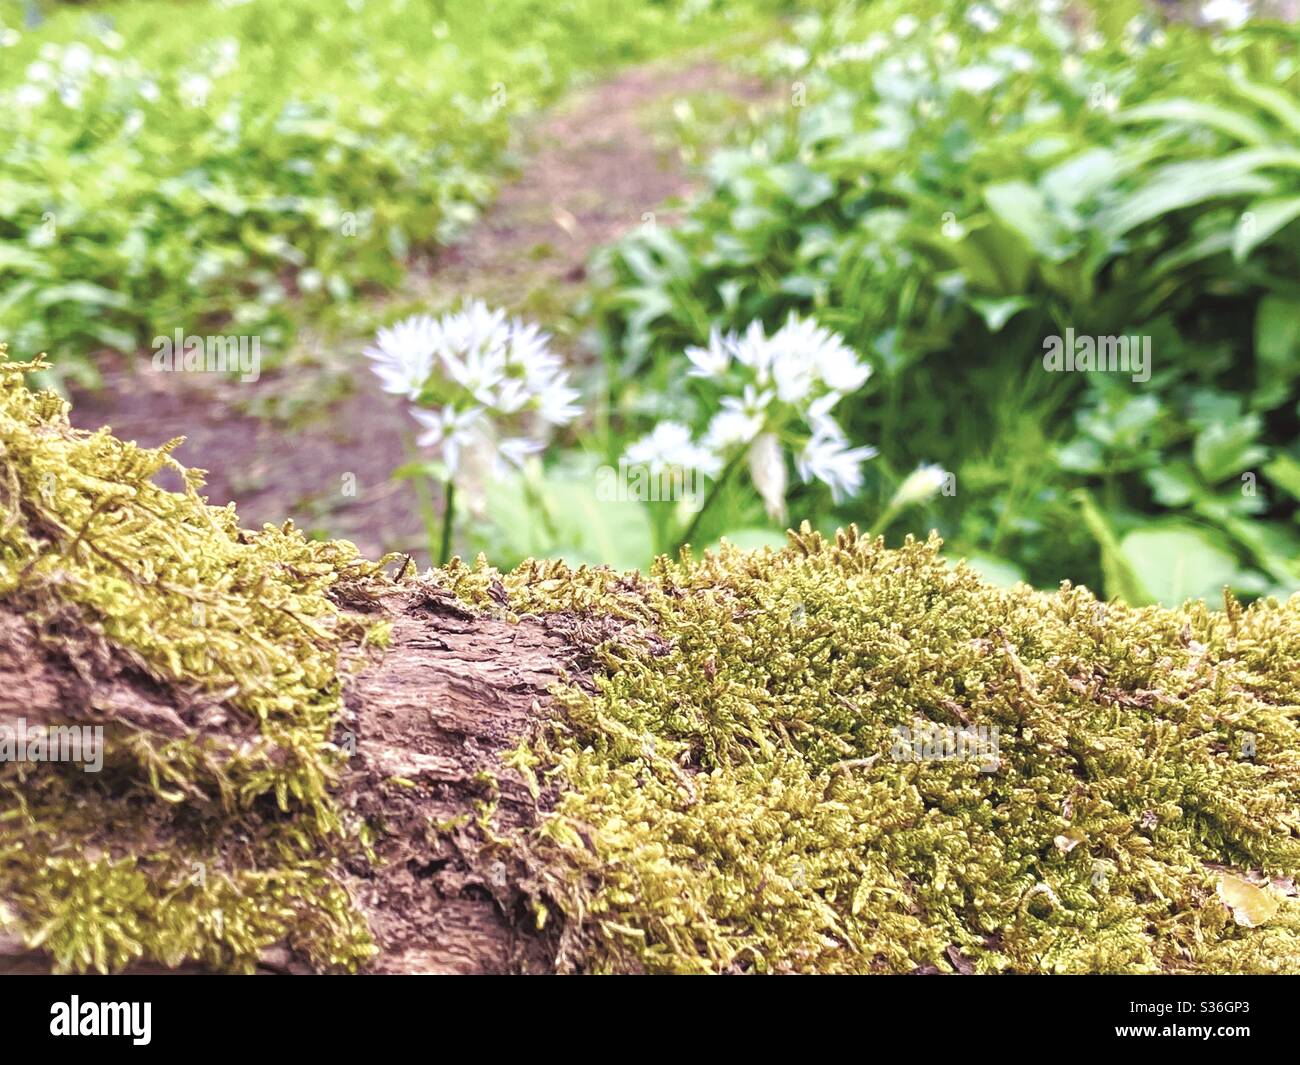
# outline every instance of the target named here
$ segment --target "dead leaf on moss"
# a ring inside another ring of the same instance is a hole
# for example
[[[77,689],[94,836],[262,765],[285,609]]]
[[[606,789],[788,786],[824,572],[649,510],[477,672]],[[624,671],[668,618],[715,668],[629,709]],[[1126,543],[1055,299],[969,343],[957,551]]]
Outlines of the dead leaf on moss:
[[[1217,895],[1232,912],[1237,924],[1246,927],[1257,927],[1267,923],[1276,913],[1280,904],[1278,898],[1268,889],[1255,886],[1242,878],[1231,874],[1223,873],[1216,886]]]

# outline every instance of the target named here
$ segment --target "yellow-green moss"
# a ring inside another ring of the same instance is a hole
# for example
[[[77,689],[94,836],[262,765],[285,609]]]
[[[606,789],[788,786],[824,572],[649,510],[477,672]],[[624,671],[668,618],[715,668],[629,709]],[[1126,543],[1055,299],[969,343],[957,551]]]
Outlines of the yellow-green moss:
[[[545,615],[579,647],[594,684],[562,685],[545,726],[505,756],[544,805],[529,836],[498,841],[530,856],[538,923],[561,917],[560,968],[605,971],[895,971],[972,966],[979,971],[1300,971],[1300,904],[1285,881],[1300,869],[1300,602],[1132,610],[1067,585],[1054,595],[994,589],[939,556],[937,540],[892,550],[847,532],[830,541],[804,530],[784,549],[660,561],[647,576],[532,561],[508,575],[454,561],[436,579],[484,610]],[[241,725],[170,741],[142,728],[115,736],[104,772],[0,766],[0,919],[71,968],[117,968],[136,958],[248,967],[264,947],[286,939],[323,967],[353,968],[369,951],[364,925],[338,882],[337,862],[363,840],[342,826],[330,795],[341,656],[385,639],[333,604],[363,599],[382,574],[345,543],[313,544],[288,526],[241,533],[232,510],[204,507],[193,470],[180,494],[151,483],[170,455],[69,429],[62,401],[21,387],[21,365],[0,364],[0,600],[35,618],[48,650],[75,662],[100,663],[109,650],[197,706],[218,700],[238,711]],[[895,761],[896,729],[917,722],[999,729],[998,770],[971,760]],[[1260,882],[1276,909],[1259,928],[1239,925],[1215,891],[1231,875]],[[491,844],[490,802],[476,823]]]
[[[613,632],[590,629],[598,690],[565,687],[550,731],[511,762],[561,784],[561,797],[533,841],[545,867],[564,869],[549,884],[568,918],[564,962],[593,970],[893,972],[970,963],[983,972],[1300,971],[1300,903],[1286,882],[1265,889],[1282,903],[1265,927],[1241,927],[1215,894],[1225,866],[1243,876],[1289,878],[1300,872],[1300,600],[1215,611],[1196,601],[1177,611],[1099,603],[1085,588],[997,590],[939,557],[937,540],[889,550],[850,531],[829,542],[805,529],[786,549],[660,562],[647,579],[533,563],[502,579],[516,614],[580,610],[622,619]],[[895,726],[913,726],[917,717],[942,725],[998,728],[1001,766],[990,774],[973,760],[895,761]],[[449,569],[447,580],[481,603],[496,575],[481,565]]]
[[[340,705],[339,653],[383,638],[326,598],[377,576],[349,543],[309,542],[289,524],[252,533],[239,530],[233,508],[208,507],[198,495],[202,472],[182,468],[169,455],[178,442],[145,450],[102,431],[87,434],[69,428],[66,404],[53,393],[27,391],[21,376],[41,365],[10,363],[0,345],[0,601],[30,619],[42,644],[91,678],[110,657],[171,692],[193,734],[110,723],[104,771],[92,777],[75,765],[0,765],[0,896],[27,941],[50,948],[62,968],[116,968],[138,958],[249,968],[262,948],[287,938],[323,966],[352,966],[369,951],[367,931],[330,872],[340,852],[358,841],[344,831],[329,794],[340,753],[331,741]],[[153,480],[167,466],[183,477],[183,492],[164,491]],[[69,719],[89,725],[110,716],[89,708],[65,707]],[[211,706],[233,709],[236,719],[205,726]]]

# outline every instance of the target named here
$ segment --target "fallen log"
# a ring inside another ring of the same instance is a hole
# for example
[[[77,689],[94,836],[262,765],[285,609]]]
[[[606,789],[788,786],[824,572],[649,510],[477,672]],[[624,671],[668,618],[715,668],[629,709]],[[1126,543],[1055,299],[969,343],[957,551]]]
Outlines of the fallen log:
[[[407,559],[362,560],[348,543],[309,541],[290,525],[241,530],[233,510],[203,503],[200,472],[180,468],[170,453],[71,429],[62,400],[21,385],[28,365],[0,362],[0,754],[0,924],[0,969],[432,972],[1300,972],[1300,601],[1131,609],[1066,584],[1056,593],[990,587],[928,540],[892,550],[849,529],[829,539],[803,527],[784,549],[663,558],[645,575],[534,561],[503,575],[481,561],[415,574]],[[170,466],[185,489],[165,492],[153,478]]]

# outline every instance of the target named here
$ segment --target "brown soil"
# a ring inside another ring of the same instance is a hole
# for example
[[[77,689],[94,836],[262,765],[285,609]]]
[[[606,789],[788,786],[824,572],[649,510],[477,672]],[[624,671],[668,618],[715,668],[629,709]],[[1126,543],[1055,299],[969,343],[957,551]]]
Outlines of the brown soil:
[[[371,558],[393,549],[424,556],[425,534],[412,485],[391,480],[390,473],[411,458],[411,422],[397,401],[378,390],[360,354],[366,340],[355,341],[356,359],[342,359],[349,388],[336,400],[328,395],[339,374],[315,363],[263,374],[257,383],[240,384],[214,375],[160,373],[141,357],[133,371],[119,364],[103,366],[104,389],[75,397],[73,423],[87,429],[110,424],[118,436],[151,447],[180,435],[188,439],[177,455],[184,464],[208,470],[207,497],[214,504],[235,501],[246,526],[293,518],[301,528],[354,541]],[[663,203],[690,192],[692,181],[679,154],[661,150],[647,124],[652,109],[701,93],[756,100],[762,86],[708,61],[688,66],[659,64],[632,69],[575,95],[525,130],[523,177],[508,187],[463,242],[442,252],[427,269],[413,268],[402,298],[415,298],[436,310],[462,296],[478,296],[519,311],[540,299],[549,307],[570,307],[579,291],[589,256],[599,246],[643,222],[648,211],[664,222]],[[314,416],[288,423],[248,414],[290,392],[310,395],[315,387]]]

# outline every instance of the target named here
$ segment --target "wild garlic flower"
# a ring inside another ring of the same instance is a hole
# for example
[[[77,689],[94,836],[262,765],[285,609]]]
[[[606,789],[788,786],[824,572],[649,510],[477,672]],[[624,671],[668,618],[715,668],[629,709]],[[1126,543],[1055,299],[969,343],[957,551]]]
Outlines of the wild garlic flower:
[[[984,4],[974,4],[966,12],[966,21],[982,33],[991,33],[997,30],[1001,23],[1001,18],[995,10]]]
[[[926,503],[942,490],[947,479],[947,473],[942,467],[932,464],[923,464],[906,477],[895,493],[890,505],[901,508]]]
[[[867,381],[872,369],[836,334],[811,320],[792,313],[785,324],[769,337],[761,322],[753,322],[743,333],[712,332],[706,346],[687,348],[688,376],[708,383],[717,409],[697,439],[685,425],[668,422],[627,449],[624,458],[630,465],[662,453],[669,445],[678,462],[707,473],[725,468],[728,462],[747,451],[750,477],[774,520],[784,520],[787,447],[804,448],[796,464],[805,480],[818,479],[829,485],[837,501],[856,492],[862,484],[861,464],[876,453],[872,448],[850,448],[831,411],[844,395],[858,391]]]
[[[878,453],[876,448],[868,446],[851,448],[842,435],[824,432],[813,436],[798,455],[796,464],[803,481],[820,480],[830,487],[834,501],[838,503],[859,493],[863,483],[862,464]]]
[[[531,324],[474,300],[458,311],[438,317],[414,316],[378,331],[374,345],[364,351],[384,390],[412,401],[412,415],[424,430],[416,440],[420,446],[435,448],[452,478],[467,467],[467,452],[487,460],[492,472],[499,476],[509,466],[520,466],[526,457],[543,449],[551,428],[568,424],[581,413],[578,391],[571,387],[560,357],[549,348],[550,337]]]
[[[629,466],[645,466],[652,474],[658,474],[667,469],[679,468],[687,470],[697,470],[709,476],[717,475],[721,466],[719,458],[713,451],[694,442],[690,428],[680,422],[669,421],[661,423],[649,434],[626,448],[624,459]]]
[[[1209,0],[1201,6],[1201,17],[1205,23],[1220,25],[1228,29],[1239,29],[1251,20],[1253,6],[1245,0]]]

